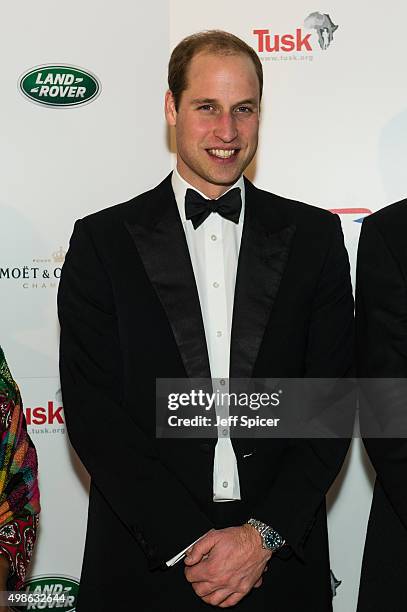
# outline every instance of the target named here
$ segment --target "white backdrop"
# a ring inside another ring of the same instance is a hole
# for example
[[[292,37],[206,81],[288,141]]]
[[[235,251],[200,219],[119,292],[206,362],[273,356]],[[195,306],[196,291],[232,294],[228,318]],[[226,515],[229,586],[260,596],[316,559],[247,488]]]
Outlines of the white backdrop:
[[[2,60],[0,132],[0,219],[2,230],[0,244],[0,284],[1,310],[0,339],[13,373],[21,388],[26,409],[46,408],[46,423],[28,426],[39,453],[42,512],[41,527],[31,575],[79,578],[84,543],[87,509],[87,479],[70,447],[66,433],[54,413],[60,405],[58,374],[58,327],[56,315],[57,280],[52,278],[54,270],[61,265],[60,247],[66,251],[75,220],[91,212],[125,200],[153,186],[172,167],[162,109],[169,47],[169,6],[163,1],[159,10],[151,3],[86,1],[73,0],[66,4],[43,0],[33,3],[24,1],[2,9],[0,48]],[[93,72],[100,81],[102,90],[98,98],[88,104],[72,108],[52,108],[32,103],[18,89],[19,77],[32,67],[52,63],[69,64]],[[23,274],[23,266],[38,268],[37,279],[6,278],[6,271]],[[54,402],[52,413],[48,413],[48,402]],[[36,421],[42,421],[41,411]]]
[[[163,0],[159,3],[139,4],[126,0],[115,3],[73,0],[64,5],[46,0],[39,0],[34,4],[26,1],[3,8],[0,44],[2,63],[0,132],[0,214],[2,233],[0,244],[0,295],[2,302],[0,341],[22,390],[26,408],[45,408],[46,423],[28,425],[39,451],[43,511],[41,531],[31,574],[79,577],[86,520],[87,479],[70,448],[58,410],[60,403],[57,361],[58,328],[55,305],[58,273],[75,219],[130,197],[153,186],[171,169],[173,162],[162,110],[169,50],[186,34],[209,27],[231,30],[257,49],[258,37],[253,30],[268,30],[273,35],[295,34],[300,28],[302,38],[311,35],[301,51],[262,52],[265,80],[260,146],[256,160],[249,173],[259,187],[329,209],[340,210],[353,272],[361,218],[370,212],[407,195],[404,177],[407,159],[407,117],[404,33],[407,9],[401,0],[394,0],[380,7],[364,0],[312,5],[306,0],[278,4],[263,0],[224,2],[208,0],[201,6],[186,0]],[[332,569],[342,582],[335,600],[335,612],[349,612],[355,609],[362,552],[371,497],[372,473],[357,441],[329,498]],[[102,86],[98,99],[75,108],[52,108],[32,103],[18,89],[19,77],[33,67],[50,63],[75,65],[96,75]],[[304,20],[313,12],[328,14],[337,28],[327,49],[320,49],[316,31],[304,28]],[[36,278],[20,278],[25,267],[38,269]]]

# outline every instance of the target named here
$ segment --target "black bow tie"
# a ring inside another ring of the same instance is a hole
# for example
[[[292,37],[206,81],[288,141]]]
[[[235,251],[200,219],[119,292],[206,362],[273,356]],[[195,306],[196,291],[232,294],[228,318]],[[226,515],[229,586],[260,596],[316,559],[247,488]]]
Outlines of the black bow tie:
[[[211,213],[216,212],[225,218],[232,221],[237,224],[239,220],[242,204],[241,199],[240,188],[237,187],[229,191],[219,198],[215,200],[207,199],[202,196],[194,190],[189,188],[187,189],[185,199],[185,212],[187,220],[191,219],[193,225],[195,230],[201,225]]]

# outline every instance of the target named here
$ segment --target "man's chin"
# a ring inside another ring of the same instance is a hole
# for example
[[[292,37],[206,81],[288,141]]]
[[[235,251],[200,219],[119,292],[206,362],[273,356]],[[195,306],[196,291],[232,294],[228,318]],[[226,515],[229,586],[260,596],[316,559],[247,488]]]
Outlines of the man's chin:
[[[243,171],[244,170],[236,170],[233,174],[227,175],[212,174],[208,176],[207,180],[214,185],[228,187],[234,184],[240,177]]]

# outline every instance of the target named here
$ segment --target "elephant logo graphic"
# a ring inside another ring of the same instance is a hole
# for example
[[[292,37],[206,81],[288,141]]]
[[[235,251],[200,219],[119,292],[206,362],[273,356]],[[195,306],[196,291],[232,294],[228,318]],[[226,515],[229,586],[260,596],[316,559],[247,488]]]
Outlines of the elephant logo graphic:
[[[318,37],[318,41],[321,49],[326,50],[332,42],[334,33],[339,27],[333,23],[329,15],[318,12],[313,12],[305,19],[304,24],[306,28],[316,30]]]

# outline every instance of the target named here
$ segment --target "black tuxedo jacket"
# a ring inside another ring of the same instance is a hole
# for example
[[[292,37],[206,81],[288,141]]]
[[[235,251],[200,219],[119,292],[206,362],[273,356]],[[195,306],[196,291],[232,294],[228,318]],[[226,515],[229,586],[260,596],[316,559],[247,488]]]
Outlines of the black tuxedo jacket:
[[[92,478],[87,536],[77,612],[114,610],[135,598],[139,610],[174,612],[210,609],[195,594],[183,574],[183,563],[164,571],[161,564],[210,529],[240,524],[252,516],[276,528],[290,545],[273,557],[262,587],[251,592],[236,608],[243,611],[274,609],[325,611],[332,610],[326,525],[325,496],[344,459],[348,444],[346,440],[232,440],[238,463],[242,501],[222,504],[212,502],[212,477],[215,440],[156,440],[155,435],[155,378],[211,377],[199,300],[186,242],[169,176],[160,185],[126,203],[98,212],[76,223],[61,278],[58,302],[61,327],[61,377],[65,412],[71,440]],[[353,349],[353,309],[348,260],[337,215],[261,191],[246,180],[246,209],[236,282],[231,342],[230,377],[335,377],[349,374]]]
[[[358,608],[358,612],[405,612],[407,608],[406,578],[407,574],[407,441],[405,437],[407,385],[407,246],[406,239],[407,217],[407,201],[402,201],[376,212],[363,222],[358,252],[356,315],[357,327],[357,368],[360,377],[371,379],[362,399],[367,398],[370,418],[382,428],[386,437],[365,437],[364,443],[377,475],[369,521],[363,561]],[[391,439],[387,437],[397,430],[397,423],[404,427],[404,437]],[[361,433],[369,430],[371,423],[367,422]],[[381,379],[380,383],[374,382],[376,378]],[[384,378],[392,379],[386,384]]]

